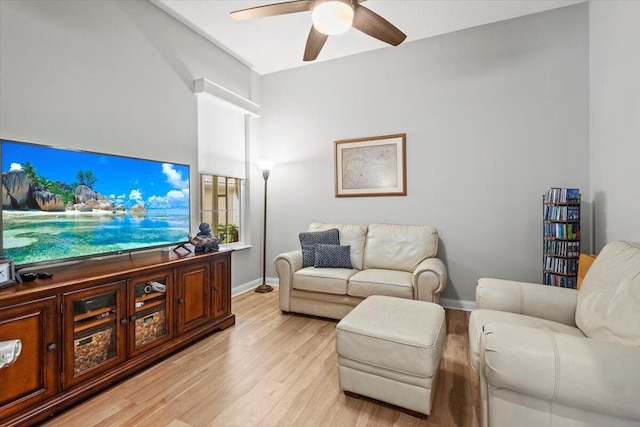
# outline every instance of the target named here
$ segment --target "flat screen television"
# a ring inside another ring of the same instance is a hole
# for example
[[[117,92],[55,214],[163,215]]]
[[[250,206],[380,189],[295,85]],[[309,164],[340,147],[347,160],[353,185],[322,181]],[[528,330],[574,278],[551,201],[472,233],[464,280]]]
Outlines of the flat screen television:
[[[2,257],[14,260],[17,268],[182,244],[189,241],[190,221],[189,165],[60,148],[16,141],[0,140],[0,152],[2,171]]]

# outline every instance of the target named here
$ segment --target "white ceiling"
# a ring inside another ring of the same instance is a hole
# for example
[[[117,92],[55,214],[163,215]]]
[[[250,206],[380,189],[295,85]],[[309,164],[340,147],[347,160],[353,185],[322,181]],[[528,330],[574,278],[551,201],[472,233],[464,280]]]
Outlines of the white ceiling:
[[[251,7],[281,2],[277,0],[268,1],[252,0],[149,0],[153,3],[224,49],[260,74],[265,74],[309,64],[302,61],[306,41],[311,24],[310,12],[237,21],[230,18],[230,12]],[[408,36],[404,43],[472,27],[579,3],[586,0],[372,0],[363,4],[392,23]],[[345,34],[330,36],[315,62],[330,60],[371,50],[392,47],[351,28]]]

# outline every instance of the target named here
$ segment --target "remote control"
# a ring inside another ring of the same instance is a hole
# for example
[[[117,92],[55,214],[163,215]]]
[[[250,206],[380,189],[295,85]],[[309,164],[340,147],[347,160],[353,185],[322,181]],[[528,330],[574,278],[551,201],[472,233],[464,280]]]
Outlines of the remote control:
[[[52,273],[46,272],[39,272],[41,273],[37,273],[38,278],[50,278],[54,275]]]

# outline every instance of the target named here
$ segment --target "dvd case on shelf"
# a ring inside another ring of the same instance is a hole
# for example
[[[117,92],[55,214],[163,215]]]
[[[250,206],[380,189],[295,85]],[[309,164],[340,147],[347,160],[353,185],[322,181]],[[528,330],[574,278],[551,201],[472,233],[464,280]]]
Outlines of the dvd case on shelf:
[[[581,197],[579,189],[573,188],[549,187],[543,197],[543,284],[571,288],[576,288],[580,249],[580,205]]]

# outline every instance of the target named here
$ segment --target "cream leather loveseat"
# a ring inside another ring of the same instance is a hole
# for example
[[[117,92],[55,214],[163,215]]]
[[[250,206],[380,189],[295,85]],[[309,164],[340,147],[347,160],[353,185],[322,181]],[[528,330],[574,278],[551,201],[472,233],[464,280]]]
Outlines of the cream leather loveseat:
[[[587,273],[579,291],[527,283],[481,278],[476,291],[476,309],[469,317],[469,334],[472,367],[479,373],[483,413],[483,426],[571,426],[640,426],[640,245],[623,242],[611,242],[603,249]]]
[[[315,233],[338,229],[340,247],[349,246],[350,268],[322,268],[314,266],[303,267],[303,253],[302,249],[278,255],[274,262],[274,270],[279,279],[279,304],[281,312],[293,312],[338,319],[342,319],[354,307],[368,296],[381,295],[420,300],[437,303],[447,281],[446,269],[442,261],[436,257],[438,248],[438,234],[435,228],[427,226],[381,224],[359,225],[312,223],[307,232]]]

